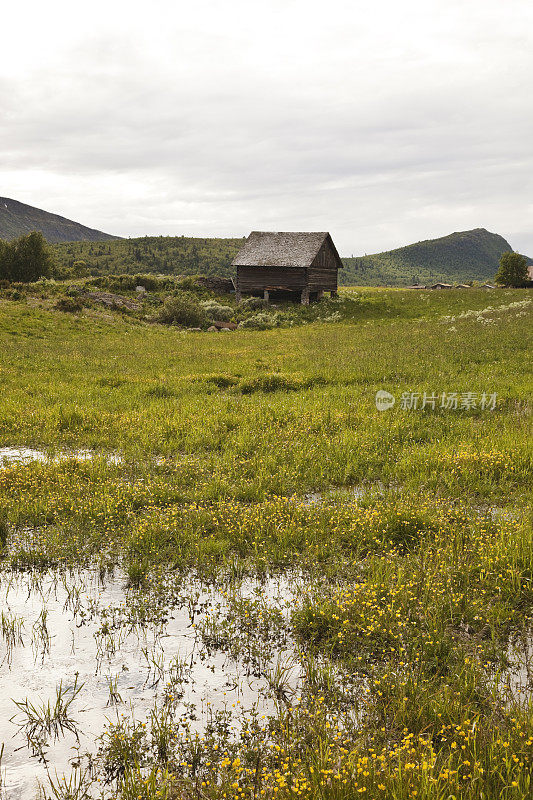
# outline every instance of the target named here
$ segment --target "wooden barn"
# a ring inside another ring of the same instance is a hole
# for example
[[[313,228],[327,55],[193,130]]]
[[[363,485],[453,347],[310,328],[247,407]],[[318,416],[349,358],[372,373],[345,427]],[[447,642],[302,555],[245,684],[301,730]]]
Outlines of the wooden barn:
[[[331,296],[336,296],[338,269],[342,268],[342,263],[331,237],[328,232],[267,232],[253,231],[248,237],[233,262],[236,272],[234,283],[237,301],[245,294],[262,296],[267,301],[273,298],[299,300],[303,305],[322,297],[325,291],[331,292]]]

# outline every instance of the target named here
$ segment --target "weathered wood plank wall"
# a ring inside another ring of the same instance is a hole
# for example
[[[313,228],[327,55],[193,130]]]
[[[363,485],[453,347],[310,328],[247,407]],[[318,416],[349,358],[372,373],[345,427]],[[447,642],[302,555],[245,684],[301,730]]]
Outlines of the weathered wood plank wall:
[[[306,270],[302,268],[262,267],[247,267],[239,266],[237,269],[237,284],[241,291],[248,291],[261,290],[266,288],[281,287],[295,290],[304,288],[306,284]]]

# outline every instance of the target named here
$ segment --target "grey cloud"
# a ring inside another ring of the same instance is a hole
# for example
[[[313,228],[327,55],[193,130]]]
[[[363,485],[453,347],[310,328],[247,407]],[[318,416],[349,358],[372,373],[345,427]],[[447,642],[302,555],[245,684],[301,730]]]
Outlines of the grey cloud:
[[[368,63],[359,63],[343,42],[331,63],[306,75],[305,66],[287,59],[287,70],[249,69],[235,52],[229,53],[223,37],[190,32],[175,42],[180,54],[170,66],[116,38],[92,38],[65,55],[59,64],[31,77],[4,79],[0,84],[2,108],[0,151],[3,167],[11,174],[46,173],[49,186],[59,175],[69,194],[67,207],[80,207],[75,217],[87,224],[122,234],[171,233],[242,235],[254,227],[331,229],[344,253],[379,250],[447,232],[482,225],[517,239],[512,244],[533,254],[533,234],[527,230],[526,211],[531,193],[533,113],[527,95],[528,37],[522,33],[509,41],[509,62],[463,72],[455,63],[427,67],[415,54],[397,62],[380,54]],[[49,207],[45,197],[38,196],[34,204]],[[344,74],[336,75],[337,63],[344,64]],[[484,31],[483,41],[491,40],[492,33]]]

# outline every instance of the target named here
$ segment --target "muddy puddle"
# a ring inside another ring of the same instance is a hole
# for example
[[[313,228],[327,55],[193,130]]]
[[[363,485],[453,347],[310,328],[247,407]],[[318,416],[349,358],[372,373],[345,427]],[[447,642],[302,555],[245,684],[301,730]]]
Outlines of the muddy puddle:
[[[33,462],[46,463],[56,463],[71,459],[78,461],[88,461],[98,457],[103,457],[110,464],[118,464],[122,463],[122,458],[119,454],[113,453],[100,454],[93,450],[87,449],[79,449],[71,451],[63,451],[52,456],[41,450],[24,447],[0,447],[0,469],[5,468],[19,464],[25,464]]]
[[[508,667],[498,677],[498,688],[505,691],[510,702],[526,705],[530,704],[533,693],[533,633],[529,631],[524,631],[510,643],[507,650]]]
[[[305,495],[303,501],[306,505],[321,504],[327,502],[354,502],[378,495],[384,495],[386,486],[380,482],[376,482],[371,484],[346,487],[331,489],[323,491],[310,492]]]
[[[148,720],[153,709],[167,703],[176,719],[186,715],[193,730],[201,731],[210,715],[224,710],[237,719],[244,709],[269,716],[275,708],[266,673],[251,667],[249,659],[239,657],[223,640],[220,647],[207,646],[201,629],[213,609],[223,610],[227,602],[225,593],[190,580],[177,587],[170,608],[162,603],[151,608],[146,593],[125,589],[125,576],[117,572],[103,579],[97,572],[85,571],[65,574],[0,573],[0,751],[3,743],[0,796],[6,800],[34,800],[40,783],[46,787],[50,776],[69,775],[78,762],[97,752],[99,739],[106,727],[123,717],[140,722]],[[32,705],[41,714],[43,705],[55,703],[59,694],[68,705],[68,712],[72,725],[43,737],[44,745],[30,725]],[[261,587],[251,582],[243,588],[243,597],[268,597],[268,602],[285,610],[291,601],[285,580],[273,579]],[[273,670],[281,660],[290,661],[291,652],[280,645],[274,655],[270,654]],[[298,668],[293,665],[291,679],[295,692],[300,678]]]

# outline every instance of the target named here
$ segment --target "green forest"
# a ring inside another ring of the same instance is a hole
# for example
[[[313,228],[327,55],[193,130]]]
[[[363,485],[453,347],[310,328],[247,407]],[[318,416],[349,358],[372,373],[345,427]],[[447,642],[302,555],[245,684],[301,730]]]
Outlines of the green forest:
[[[54,246],[58,266],[82,274],[135,274],[139,272],[150,272],[167,275],[194,275],[199,274],[228,277],[231,275],[231,263],[244,239],[231,238],[225,239],[214,238],[168,237],[159,236],[117,240],[102,242],[71,242],[58,244]]]

